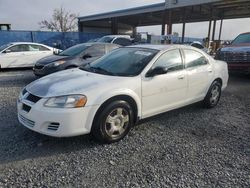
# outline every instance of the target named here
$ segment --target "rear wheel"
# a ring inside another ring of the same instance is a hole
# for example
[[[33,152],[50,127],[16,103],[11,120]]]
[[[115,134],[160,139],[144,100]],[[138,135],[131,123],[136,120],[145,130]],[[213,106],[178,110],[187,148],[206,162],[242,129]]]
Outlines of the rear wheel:
[[[204,102],[204,106],[208,108],[212,108],[216,106],[218,103],[220,99],[221,93],[221,87],[222,87],[220,82],[218,81],[214,81],[210,87],[206,96],[203,102]]]
[[[133,114],[133,110],[130,105],[126,101],[120,100],[112,102],[104,107],[96,116],[92,129],[92,134],[100,141],[104,143],[111,143],[116,142],[120,140],[126,136],[130,130],[132,126],[134,121],[132,120],[134,119]]]

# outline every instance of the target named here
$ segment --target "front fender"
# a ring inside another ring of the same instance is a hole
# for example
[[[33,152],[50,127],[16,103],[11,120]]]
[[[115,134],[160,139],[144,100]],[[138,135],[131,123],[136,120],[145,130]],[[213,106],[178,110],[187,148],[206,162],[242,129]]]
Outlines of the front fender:
[[[132,98],[133,98],[136,103],[138,111],[138,116],[141,117],[141,106],[140,93],[136,93],[136,92],[130,89],[116,89],[118,90],[114,90],[111,92],[105,92],[104,95],[99,96],[94,102],[94,104],[97,104],[101,106],[104,103],[108,100],[114,97],[122,95],[128,96]]]

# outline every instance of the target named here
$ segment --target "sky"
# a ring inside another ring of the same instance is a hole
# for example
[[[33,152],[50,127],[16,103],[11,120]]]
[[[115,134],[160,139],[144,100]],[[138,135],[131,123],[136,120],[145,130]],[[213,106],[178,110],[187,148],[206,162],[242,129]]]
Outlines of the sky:
[[[10,23],[13,30],[40,30],[38,23],[39,22],[45,19],[48,20],[50,19],[54,9],[63,6],[67,10],[73,13],[79,14],[79,16],[83,16],[106,12],[128,8],[164,2],[164,0],[0,0],[0,23]],[[245,19],[225,20],[223,24],[222,39],[227,39],[229,40],[235,38],[239,33],[246,32],[250,32],[250,18]],[[203,38],[207,37],[208,26],[208,22],[200,22],[202,23],[186,24],[186,36],[192,37]],[[142,27],[138,28],[138,31],[148,32],[154,34],[159,35],[161,30],[159,26],[151,26],[149,27]],[[173,32],[178,32],[181,36],[181,25],[173,25]],[[218,33],[219,27],[217,27],[216,37],[218,37]]]

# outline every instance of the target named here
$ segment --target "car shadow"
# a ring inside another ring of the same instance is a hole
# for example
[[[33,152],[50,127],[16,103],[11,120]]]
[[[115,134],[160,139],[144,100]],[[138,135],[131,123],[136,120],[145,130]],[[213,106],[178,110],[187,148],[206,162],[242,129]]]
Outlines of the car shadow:
[[[74,152],[81,150],[90,150],[94,148],[101,148],[105,146],[105,144],[102,144],[95,140],[92,135],[85,135],[73,137],[65,138],[59,138],[51,137],[34,132],[24,127],[15,119],[12,123],[12,126],[1,128],[0,126],[0,144],[0,150],[4,151],[0,153],[0,164],[4,164],[16,161],[19,161],[27,159],[31,159],[56,155]],[[131,132],[130,137],[134,135],[139,126],[139,129],[143,128],[150,129],[148,124],[153,123],[158,124],[162,122],[175,117],[181,113],[185,113],[191,111],[197,111],[197,112],[201,110],[199,102],[197,103],[186,107],[168,112],[145,119],[136,124]],[[112,145],[119,144],[126,144],[129,138],[126,138],[121,142],[116,143]],[[145,125],[146,123],[146,127],[142,127]]]

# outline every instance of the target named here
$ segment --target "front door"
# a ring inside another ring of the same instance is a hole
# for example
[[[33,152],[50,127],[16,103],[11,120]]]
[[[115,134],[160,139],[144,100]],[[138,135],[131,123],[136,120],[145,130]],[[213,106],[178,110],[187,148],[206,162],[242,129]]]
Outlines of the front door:
[[[187,79],[186,70],[185,70],[180,52],[177,48],[176,50],[171,50],[166,52],[159,57],[156,61],[151,68],[152,69],[159,67],[163,67],[168,69],[168,72],[166,74],[158,75],[150,77],[143,76],[142,81],[142,114],[143,118],[147,117],[163,112],[167,111],[176,107],[180,106],[185,103],[187,91]]]
[[[0,57],[0,61],[2,69],[3,68],[20,67],[24,67],[26,63],[25,57],[28,50],[28,45],[24,44],[20,44],[12,46],[3,52],[2,53]]]

